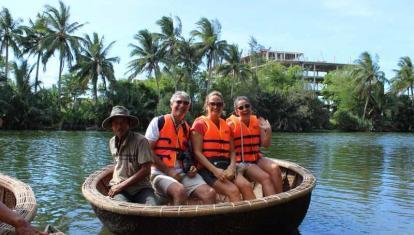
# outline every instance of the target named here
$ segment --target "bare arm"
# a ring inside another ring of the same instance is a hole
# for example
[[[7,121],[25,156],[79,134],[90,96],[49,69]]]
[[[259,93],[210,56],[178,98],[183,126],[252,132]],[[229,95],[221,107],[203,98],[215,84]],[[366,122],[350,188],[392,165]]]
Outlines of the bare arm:
[[[271,126],[268,120],[263,119],[265,118],[260,117],[259,119],[260,125],[261,146],[265,147],[269,147],[271,145],[272,131]]]
[[[112,186],[109,192],[108,191],[108,196],[112,197],[120,192],[125,188],[138,182],[142,180],[147,176],[150,174],[151,168],[151,162],[147,162],[143,164],[142,164],[139,170],[133,175],[127,179],[118,184]]]
[[[215,175],[218,179],[222,180],[226,179],[225,178],[224,170],[218,168],[213,165],[202,153],[203,140],[203,136],[199,133],[195,131],[191,131],[191,142],[192,140],[194,154],[197,161]]]
[[[0,221],[2,221],[15,227],[16,234],[20,235],[43,234],[48,234],[46,233],[41,232],[32,226],[31,226],[29,222],[25,221],[22,217],[18,215],[2,203],[0,203]]]
[[[231,138],[230,143],[230,165],[228,167],[225,172],[226,172],[227,179],[232,180],[234,179],[236,171],[236,156],[234,148],[234,143],[233,138]]]

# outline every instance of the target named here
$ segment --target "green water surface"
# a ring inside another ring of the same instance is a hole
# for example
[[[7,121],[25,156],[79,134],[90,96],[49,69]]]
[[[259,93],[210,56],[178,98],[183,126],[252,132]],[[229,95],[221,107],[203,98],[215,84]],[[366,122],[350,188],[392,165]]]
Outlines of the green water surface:
[[[304,133],[298,134],[274,133],[272,147],[265,151],[266,155],[295,162],[310,170],[317,178],[317,185],[313,192],[311,204],[306,217],[299,229],[301,234],[414,234],[414,135],[395,133]],[[32,224],[42,228],[47,224],[54,224],[67,234],[108,234],[81,193],[81,186],[85,178],[94,171],[111,163],[107,143],[112,134],[107,132],[24,131],[0,131],[0,172],[15,177],[30,185],[35,193],[38,205],[37,215]]]

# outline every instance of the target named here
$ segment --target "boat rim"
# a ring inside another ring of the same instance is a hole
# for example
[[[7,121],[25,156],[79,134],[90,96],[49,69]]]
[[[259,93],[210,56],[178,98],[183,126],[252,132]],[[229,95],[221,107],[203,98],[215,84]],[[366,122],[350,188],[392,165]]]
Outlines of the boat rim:
[[[16,201],[16,204],[14,208],[12,208],[16,213],[22,217],[27,221],[32,221],[36,214],[36,201],[35,196],[33,191],[29,185],[17,179],[7,175],[0,173],[0,187],[3,187],[10,191],[14,196]]]
[[[299,165],[289,161],[269,158],[282,167],[300,174],[303,178],[302,182],[294,188],[285,192],[260,198],[249,200],[245,200],[238,202],[227,202],[203,205],[179,205],[175,206],[169,205],[159,205],[155,206],[114,200],[100,193],[97,189],[97,185],[108,172],[112,170],[114,165],[109,165],[93,173],[87,177],[82,187],[82,192],[84,196],[94,207],[115,213],[126,215],[160,217],[187,217],[202,216],[222,214],[246,212],[285,203],[309,194],[316,185],[316,178],[312,175],[310,171]]]

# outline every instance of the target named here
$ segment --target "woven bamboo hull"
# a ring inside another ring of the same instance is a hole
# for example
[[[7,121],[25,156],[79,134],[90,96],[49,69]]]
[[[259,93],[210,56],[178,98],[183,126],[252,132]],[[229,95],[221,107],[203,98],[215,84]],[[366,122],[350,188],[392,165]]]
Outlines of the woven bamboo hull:
[[[174,231],[172,234],[231,234],[294,234],[305,216],[310,202],[311,194],[307,195],[285,204],[253,211],[248,213],[238,213],[209,216],[203,216],[186,218],[168,217],[153,217],[124,215],[100,209],[94,206],[94,210],[100,220],[108,229],[116,234],[164,234],[168,231]]]
[[[32,189],[26,184],[14,178],[4,175],[0,173],[0,201],[8,207],[14,210],[14,212],[21,216],[27,221],[32,221],[35,216],[36,212],[36,201]],[[14,234],[14,228],[10,225],[0,222],[0,235],[7,234]]]
[[[213,205],[159,206],[147,206],[133,203],[117,202],[98,195],[99,190],[91,193],[88,188],[91,177],[99,182],[106,181],[111,168],[107,168],[90,176],[85,182],[83,189],[83,194],[90,202],[97,216],[106,227],[115,234],[165,234],[166,232],[174,234],[268,234],[294,234],[304,218],[310,203],[312,190],[316,182],[314,177],[305,169],[291,162],[276,160],[284,173],[284,183],[285,192],[275,195],[237,203],[226,202]],[[103,193],[102,184],[94,185]]]

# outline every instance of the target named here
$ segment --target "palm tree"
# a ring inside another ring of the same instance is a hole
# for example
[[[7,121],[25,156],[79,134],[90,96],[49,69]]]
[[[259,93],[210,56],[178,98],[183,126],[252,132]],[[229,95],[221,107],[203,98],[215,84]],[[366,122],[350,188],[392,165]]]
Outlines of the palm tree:
[[[77,71],[77,75],[81,80],[82,83],[86,84],[91,82],[93,86],[93,98],[96,105],[97,101],[97,84],[99,76],[100,76],[104,85],[105,92],[107,91],[106,80],[112,83],[115,79],[113,63],[119,63],[119,57],[108,57],[109,51],[115,42],[116,41],[112,41],[109,45],[105,47],[104,42],[104,37],[99,38],[98,34],[95,32],[92,39],[87,34],[85,37],[85,42],[80,55],[77,61],[77,63],[72,69],[73,71]]]
[[[196,23],[198,26],[198,30],[194,30],[190,33],[194,36],[199,38],[200,42],[196,43],[197,46],[201,54],[205,56],[206,60],[206,64],[208,73],[207,80],[207,92],[210,86],[211,80],[212,69],[218,64],[224,53],[227,43],[225,40],[220,40],[221,27],[220,23],[216,20],[211,21],[203,17]]]
[[[30,66],[26,60],[22,60],[20,64],[13,62],[12,64],[15,80],[15,84],[13,87],[13,94],[10,98],[9,102],[10,108],[7,115],[14,118],[9,119],[11,120],[10,125],[16,128],[24,128],[24,129],[36,127],[43,121],[48,119],[48,117],[51,113],[49,107],[45,107],[41,105],[44,101],[45,97],[41,97],[35,96],[32,92],[32,87],[35,85],[30,83],[30,76],[35,66]],[[38,102],[42,99],[43,102]]]
[[[22,128],[27,128],[30,123],[30,117],[34,112],[38,111],[33,105],[33,97],[31,91],[32,86],[30,83],[30,75],[34,67],[30,67],[27,61],[21,61],[20,65],[15,62],[12,63],[12,70],[14,73],[15,80],[15,84],[13,87],[13,95],[9,101],[12,107],[9,111],[13,114],[14,121],[16,126]]]
[[[14,20],[8,9],[3,7],[2,11],[0,13],[0,55],[5,51],[5,76],[7,81],[8,76],[9,66],[8,64],[9,60],[9,47],[14,51],[15,55],[20,56],[19,43],[21,39],[22,32],[20,24],[23,21],[19,18]]]
[[[407,91],[409,95],[411,91],[411,97],[414,97],[413,91],[414,79],[414,69],[413,64],[410,58],[411,57],[405,56],[407,57],[401,57],[399,63],[398,61],[398,66],[401,67],[397,70],[393,70],[396,72],[396,76],[392,79],[393,86],[393,90],[397,92],[401,92],[405,90],[407,90]]]
[[[74,73],[71,73],[73,72],[62,75],[62,91],[63,97],[71,98],[70,103],[72,103],[72,111],[75,111],[77,106],[79,105],[78,101],[78,97],[86,92],[87,88],[87,84],[83,83],[79,77]]]
[[[183,67],[177,65],[171,64],[168,66],[164,67],[163,72],[173,79],[174,87],[174,91],[178,91],[179,89],[179,85],[182,81],[185,75],[185,71]]]
[[[177,48],[180,40],[182,39],[181,34],[182,30],[182,26],[181,21],[179,17],[175,17],[175,21],[172,17],[168,17],[164,16],[159,20],[157,22],[161,29],[161,33],[157,34],[161,40],[161,44],[162,50],[165,50],[166,56],[170,61],[168,61],[174,64],[178,64],[175,60],[175,59],[177,55]]]
[[[356,91],[360,98],[365,100],[365,102],[362,119],[365,119],[369,102],[369,101],[373,99],[373,93],[376,91],[373,88],[374,85],[379,88],[383,87],[378,84],[379,82],[383,84],[386,79],[384,73],[380,69],[378,63],[372,59],[371,55],[367,52],[363,52],[360,57],[356,62],[356,66],[352,73],[354,77],[356,84]]]
[[[184,39],[180,41],[179,40],[178,49],[178,60],[180,63],[185,72],[184,81],[185,85],[185,89],[190,95],[189,85],[190,81],[194,80],[193,79],[193,74],[196,72],[201,61],[201,57],[197,49],[197,48],[193,42],[193,38],[189,38],[188,40]]]
[[[164,57],[165,64],[164,71],[169,74],[174,81],[176,91],[178,87],[178,84],[183,76],[183,72],[182,74],[183,69],[179,66],[180,60],[179,62],[178,50],[179,44],[182,39],[181,34],[182,30],[182,26],[181,21],[179,17],[175,17],[175,21],[172,17],[163,16],[157,23],[161,29],[161,33],[155,35],[159,37],[161,45],[161,50],[165,51],[165,59]]]
[[[40,84],[38,77],[39,75],[39,68],[41,60],[45,50],[43,44],[42,46],[42,42],[46,34],[47,27],[45,19],[42,15],[38,14],[34,23],[31,19],[29,22],[30,26],[23,26],[23,29],[26,34],[22,41],[23,50],[23,54],[33,55],[37,57],[36,64],[36,71],[34,87],[35,87],[35,93],[37,92],[37,88]],[[46,65],[46,60],[44,64],[44,70]]]
[[[257,76],[258,65],[263,64],[264,60],[262,56],[261,55],[261,51],[265,49],[265,48],[263,45],[259,44],[257,40],[252,36],[251,36],[248,43],[249,45],[249,56],[250,60],[249,62],[253,67],[254,65],[255,76]]]
[[[233,44],[228,46],[228,49],[224,55],[224,59],[226,62],[218,67],[218,72],[226,76],[232,73],[231,92],[230,96],[233,98],[233,94],[234,84],[240,80],[241,79],[246,79],[251,72],[249,66],[246,64],[242,64],[241,59],[242,51],[240,50],[239,49],[237,45]]]
[[[0,54],[0,87],[6,83],[7,83],[6,76],[5,76],[3,68],[5,67],[4,61],[2,56]]]
[[[129,62],[127,73],[130,73],[129,79],[133,79],[140,73],[146,71],[149,77],[154,74],[156,81],[157,87],[158,105],[161,97],[159,84],[160,76],[161,78],[160,64],[164,62],[165,54],[165,50],[163,50],[158,36],[149,32],[148,30],[140,30],[134,37],[135,41],[136,39],[139,45],[130,43],[129,45],[132,49],[130,56],[135,58]]]
[[[64,66],[65,59],[69,67],[74,59],[74,55],[78,53],[79,43],[84,40],[80,37],[74,35],[72,34],[85,24],[79,24],[78,22],[70,23],[69,19],[70,17],[70,7],[65,6],[63,2],[59,1],[60,6],[59,9],[53,7],[49,5],[45,5],[45,18],[47,26],[47,33],[42,42],[45,47],[46,51],[42,61],[44,63],[56,52],[54,51],[59,51],[59,66],[58,89],[58,106],[60,109],[61,81],[61,77]]]
[[[16,90],[15,91],[19,96],[23,98],[27,97],[28,94],[31,94],[31,89],[32,85],[30,83],[30,76],[32,71],[34,67],[33,66],[29,66],[28,62],[26,60],[22,61],[20,65],[19,65],[15,62],[13,62],[12,66],[13,72],[14,70]]]

